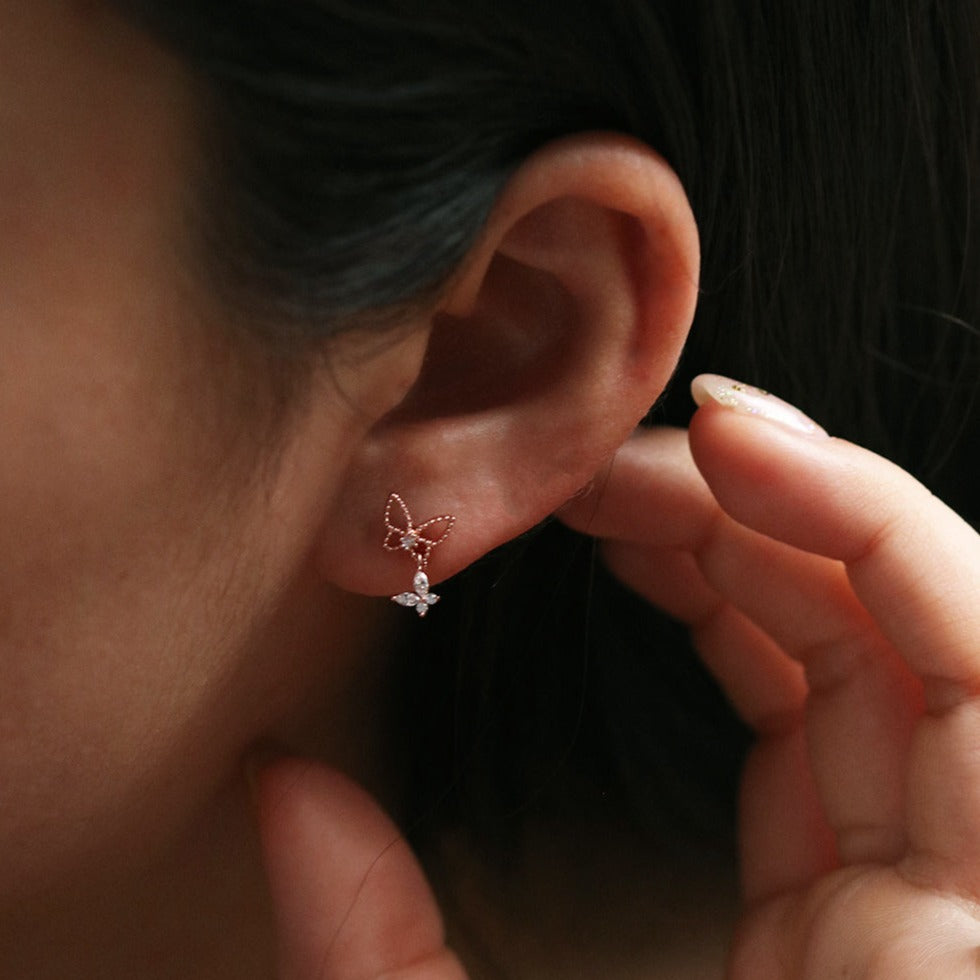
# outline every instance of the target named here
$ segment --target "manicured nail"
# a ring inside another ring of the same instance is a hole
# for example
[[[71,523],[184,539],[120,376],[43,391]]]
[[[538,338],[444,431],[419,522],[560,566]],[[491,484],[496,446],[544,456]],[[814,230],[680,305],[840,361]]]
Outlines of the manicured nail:
[[[691,382],[691,392],[696,403],[700,406],[711,400],[739,414],[759,417],[779,424],[794,431],[813,436],[828,436],[825,430],[795,407],[762,389],[722,376],[711,374],[701,374]]]

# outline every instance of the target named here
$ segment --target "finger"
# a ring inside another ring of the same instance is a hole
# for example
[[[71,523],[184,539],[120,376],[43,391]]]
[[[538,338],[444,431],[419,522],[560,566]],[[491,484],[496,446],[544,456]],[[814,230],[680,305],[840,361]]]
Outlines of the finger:
[[[728,604],[728,600],[707,581],[694,556],[714,530],[725,517],[697,469],[690,452],[686,431],[671,429],[640,430],[621,448],[606,474],[588,493],[573,500],[558,513],[562,520],[578,530],[608,539],[602,551],[611,570],[634,591],[691,627],[696,646],[745,721],[759,731],[770,727],[767,720],[800,713],[806,689],[800,668],[784,655],[771,639]]]
[[[980,894],[980,718],[977,695],[980,690],[980,615],[975,598],[980,590],[980,541],[974,531],[901,470],[863,450],[835,440],[799,438],[790,431],[713,409],[699,412],[692,425],[692,447],[700,467],[728,511],[757,530],[843,560],[855,591],[884,633],[922,681],[926,703],[932,716],[921,720],[913,749],[909,779],[908,830],[917,875],[926,880]]]
[[[783,732],[802,721],[807,689],[802,667],[786,655],[770,637],[707,582],[693,555],[688,552],[656,549],[615,541],[604,544],[603,554],[609,568],[621,581],[652,603],[690,627],[693,644],[741,718],[756,731],[763,735]]]
[[[261,838],[280,939],[280,978],[293,980],[465,980],[461,966],[445,946],[441,917],[422,871],[399,831],[368,795],[347,778],[318,764],[292,759],[277,762],[258,773],[256,791]]]
[[[835,834],[827,821],[811,769],[808,741],[804,727],[798,723],[781,732],[771,732],[754,747],[746,762],[741,785],[739,821],[739,843],[742,890],[745,901],[752,904],[806,885],[839,865]]]
[[[806,553],[744,527],[723,514],[694,471],[694,461],[678,446],[676,433],[630,440],[586,512],[581,500],[563,514],[569,521],[621,537],[632,534],[642,545],[612,544],[606,546],[618,572],[634,589],[692,624],[697,648],[749,723],[763,728],[765,713],[783,714],[799,707],[800,688],[780,653],[792,655],[807,667],[811,695],[807,715],[814,777],[830,823],[839,836],[841,858],[852,861],[889,860],[900,854],[906,843],[905,778],[911,734],[920,709],[917,686],[903,663],[896,658],[868,613],[855,596],[842,563]],[[753,637],[747,623],[730,614],[709,633],[703,620],[712,602],[731,604],[757,628]],[[700,573],[700,582],[667,555],[676,547],[689,549]]]
[[[697,469],[679,430],[656,430],[635,436],[620,450],[603,480],[590,493],[569,503],[560,512],[560,518],[571,526],[597,536],[633,542],[650,552],[688,551],[697,556],[709,586],[744,610],[781,645],[795,652],[831,645],[836,638],[875,629],[874,624],[854,595],[842,567],[769,540],[726,519]],[[632,587],[644,593],[643,573],[631,580]],[[659,575],[658,588],[670,588],[669,576]],[[657,563],[650,563],[649,572],[656,575]],[[686,622],[693,623],[691,615],[681,615]]]
[[[619,450],[605,473],[595,480],[589,491],[568,502],[558,513],[560,519],[574,529],[598,538],[634,541],[664,549],[691,549],[693,543],[702,540],[721,511],[692,460],[686,430],[658,428],[637,431]]]
[[[623,582],[691,628],[692,643],[742,719],[760,735],[744,767],[739,812],[740,875],[744,900],[752,903],[804,884],[834,868],[838,861],[833,835],[821,808],[808,759],[804,723],[807,686],[801,665],[787,656],[759,627],[710,587],[690,552],[663,551],[621,542],[609,542],[602,549],[609,568]]]
[[[974,530],[899,468],[866,450],[836,439],[802,438],[789,430],[709,406],[695,414],[690,431],[691,448],[698,466],[723,508],[742,524],[804,550],[844,561],[856,595],[917,675],[926,680],[944,681],[926,690],[940,710],[958,696],[967,697],[980,690],[980,604],[976,601],[980,572],[980,542]]]
[[[842,870],[824,878],[804,894],[788,894],[757,906],[744,916],[734,941],[728,976],[735,980],[798,980],[802,978],[885,978],[889,980],[923,980],[930,977],[945,980],[976,980],[980,931],[974,907],[931,889],[918,889],[891,868],[862,867]]]
[[[833,834],[822,811],[810,767],[804,725],[807,686],[801,665],[790,658],[760,628],[708,584],[693,555],[680,551],[663,551],[614,540],[602,548],[610,570],[628,586],[691,628],[692,643],[742,719],[760,735],[744,767],[739,814],[740,872],[744,899],[751,903],[806,883],[838,865]]]
[[[837,835],[840,858],[846,862],[894,860],[906,847],[905,816],[906,775],[911,737],[921,709],[918,684],[857,601],[840,563],[802,552],[731,522],[721,522],[699,553],[699,564],[709,582],[805,668],[808,691],[806,723],[812,771],[828,820]]]

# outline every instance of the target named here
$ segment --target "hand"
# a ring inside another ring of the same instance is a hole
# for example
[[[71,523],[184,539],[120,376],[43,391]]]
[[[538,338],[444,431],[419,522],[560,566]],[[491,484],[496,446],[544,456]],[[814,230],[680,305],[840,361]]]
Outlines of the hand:
[[[931,980],[980,977],[980,537],[902,470],[859,447],[830,438],[772,396],[709,377],[700,390],[721,397],[698,410],[687,433],[665,429],[636,436],[617,456],[602,487],[568,505],[561,516],[571,525],[602,538],[608,566],[629,586],[690,626],[694,644],[740,714],[759,734],[743,778],[740,838],[746,913],[731,955],[730,976],[736,980],[828,980],[836,977]]]
[[[466,980],[457,959],[445,947],[442,923],[433,895],[406,841],[373,799],[346,777],[312,762],[285,759],[263,768],[254,779],[260,830],[280,939],[279,980]]]

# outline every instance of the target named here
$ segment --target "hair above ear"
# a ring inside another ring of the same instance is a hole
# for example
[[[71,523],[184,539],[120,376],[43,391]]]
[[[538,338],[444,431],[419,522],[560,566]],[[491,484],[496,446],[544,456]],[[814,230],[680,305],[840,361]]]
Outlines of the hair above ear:
[[[601,468],[656,400],[674,369],[694,313],[700,256],[695,222],[681,184],[665,161],[645,145],[615,134],[590,134],[554,142],[535,154],[514,174],[442,299],[417,327],[428,331],[428,344],[416,378],[399,405],[372,424],[348,463],[321,548],[322,569],[339,586],[373,595],[403,590],[410,566],[383,552],[385,502],[395,490],[421,519],[446,512],[458,516],[453,535],[435,554],[429,571],[434,580],[446,577],[546,517]]]

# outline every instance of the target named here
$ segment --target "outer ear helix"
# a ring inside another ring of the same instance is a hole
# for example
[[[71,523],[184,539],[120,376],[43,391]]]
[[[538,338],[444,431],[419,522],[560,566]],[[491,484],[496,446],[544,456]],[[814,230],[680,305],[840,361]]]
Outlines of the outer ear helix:
[[[417,567],[413,582],[414,591],[401,593],[390,598],[400,605],[415,609],[419,617],[424,617],[430,607],[439,601],[439,596],[430,591],[428,577],[425,570],[432,550],[446,539],[454,526],[456,518],[452,515],[441,515],[416,525],[407,506],[397,493],[391,493],[386,504],[384,518],[386,534],[382,547],[391,552],[404,551],[414,558]]]

